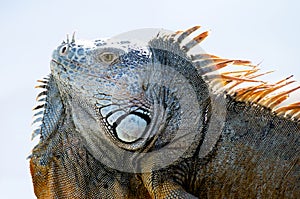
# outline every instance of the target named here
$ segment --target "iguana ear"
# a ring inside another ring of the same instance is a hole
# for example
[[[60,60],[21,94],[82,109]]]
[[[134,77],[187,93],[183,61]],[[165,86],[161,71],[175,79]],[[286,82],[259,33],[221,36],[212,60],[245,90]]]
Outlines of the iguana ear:
[[[39,126],[33,131],[32,136],[32,140],[35,136],[40,135],[40,140],[45,140],[49,135],[57,129],[58,123],[60,119],[63,112],[64,108],[62,101],[59,94],[59,91],[56,84],[51,74],[50,76],[38,81],[41,84],[35,87],[45,89],[39,93],[36,100],[37,100],[38,104],[34,109],[33,107],[33,111],[35,111],[34,117],[36,117],[36,118],[33,122],[33,124],[37,124],[37,123],[41,122]]]

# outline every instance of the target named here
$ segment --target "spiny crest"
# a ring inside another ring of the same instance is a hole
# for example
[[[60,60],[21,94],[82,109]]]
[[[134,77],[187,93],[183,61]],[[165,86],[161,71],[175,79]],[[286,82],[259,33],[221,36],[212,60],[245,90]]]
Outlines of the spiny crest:
[[[34,131],[33,129],[32,138],[33,140],[37,135],[41,134],[41,122],[43,121],[43,117],[45,114],[46,98],[48,91],[48,85],[49,77],[45,77],[40,80],[37,80],[38,84],[39,83],[35,88],[39,88],[43,89],[37,96],[36,98],[37,104],[33,109],[34,113],[33,117],[34,119],[32,123],[32,125],[36,125]]]
[[[295,82],[296,81],[290,80],[291,76],[279,81],[274,84],[262,81],[256,78],[272,72],[258,73],[259,70],[258,65],[253,65],[250,61],[244,60],[238,60],[226,59],[210,54],[195,54],[190,56],[191,60],[201,76],[212,86],[221,93],[220,90],[231,96],[236,100],[253,104],[257,104],[270,109],[279,116],[284,116],[300,122],[300,102],[295,103],[285,106],[280,107],[280,104],[288,98],[290,93],[300,89],[300,85],[291,89],[279,92],[277,91],[280,89]],[[174,43],[178,43],[183,51],[187,52],[200,43],[209,35],[209,30],[201,33],[189,41],[185,44],[182,44],[183,40],[201,27],[199,26],[195,26],[185,31],[178,31],[172,34],[164,36],[164,39]],[[235,70],[228,72],[212,73],[227,66],[245,66],[249,68],[245,70]],[[259,85],[239,87],[239,85],[246,82],[251,82]]]
[[[46,77],[41,80],[38,80],[39,84],[35,88],[42,88],[42,91],[38,95],[36,99],[38,104],[33,108],[34,114],[34,118],[33,125],[36,127],[32,134],[32,139],[38,135],[40,135],[41,140],[46,139],[52,132],[56,130],[60,118],[62,114],[64,109],[57,86],[51,74],[50,76]]]

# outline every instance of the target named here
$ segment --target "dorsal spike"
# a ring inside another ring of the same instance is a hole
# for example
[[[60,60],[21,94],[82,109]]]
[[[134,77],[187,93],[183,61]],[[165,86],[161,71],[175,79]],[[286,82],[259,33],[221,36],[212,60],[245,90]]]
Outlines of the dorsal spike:
[[[34,110],[37,110],[41,108],[44,108],[45,104],[41,104],[36,106],[32,109]]]
[[[42,121],[43,118],[41,117],[39,117],[35,119],[32,123],[32,125],[38,122]]]
[[[209,35],[211,31],[207,31],[203,32],[197,36],[192,39],[194,40],[198,43],[200,43]]]
[[[257,103],[256,99],[255,101],[256,98],[260,99],[261,96],[264,91],[264,89],[268,89],[267,87],[259,86],[258,86],[256,90],[251,94],[252,95],[248,97],[247,100],[254,103]]]
[[[47,84],[49,82],[47,80],[43,79],[41,80],[37,80],[37,82]]]
[[[234,80],[244,82],[255,82],[266,83],[260,80],[256,80],[247,78],[239,77],[235,77],[224,75],[221,74],[221,78],[225,79],[226,80]]]
[[[285,106],[279,108],[274,111],[278,114],[280,114],[284,113],[284,115],[287,111],[291,111],[292,109],[291,115],[293,115],[297,113],[299,110],[300,112],[300,102],[296,102],[298,103],[295,103]]]
[[[36,137],[36,136],[41,134],[41,130],[42,129],[39,128],[35,129],[32,133],[31,141],[32,140]]]
[[[37,100],[42,96],[47,95],[47,92],[49,91],[45,90],[41,92],[37,95],[36,100]]]
[[[67,36],[67,44],[70,44],[69,35],[68,33]]]
[[[195,37],[189,42],[182,47],[183,50],[187,52],[188,51],[195,46],[200,43],[209,35],[209,31],[205,31],[207,32],[204,32]]]
[[[252,94],[255,90],[255,89],[246,88],[248,89],[242,89],[236,92],[236,99],[240,101],[249,101],[247,100],[250,94],[251,96]]]
[[[294,76],[292,75],[279,81],[274,84],[275,85],[277,85],[287,81],[288,80]],[[293,82],[294,82],[294,81],[293,80]]]
[[[216,60],[208,59],[203,59],[205,60],[197,61],[193,61],[193,63],[198,70],[201,70],[208,67],[216,68],[216,64],[224,62],[226,62],[229,60],[227,59],[214,59]]]
[[[195,55],[191,55],[191,60],[193,61],[197,61],[195,60],[200,61],[201,61],[209,59],[217,59],[221,57],[219,57],[214,55],[208,54],[197,54]]]
[[[256,72],[261,69],[257,68],[253,68],[255,69],[241,70],[226,72],[222,72],[222,74],[227,75],[236,75],[241,76],[246,75],[246,76]]]
[[[174,33],[168,36],[168,40],[172,42],[176,41],[175,40],[174,38],[179,34],[183,32],[184,31],[178,30],[180,31],[177,31]]]
[[[275,71],[268,71],[266,72],[252,75],[252,73],[248,74],[250,73],[246,74],[245,75],[245,76],[252,79],[255,78],[263,76],[274,72]]]
[[[45,88],[43,89],[47,88],[47,85],[43,84],[39,84],[41,85],[36,85],[35,88]]]
[[[200,28],[200,26],[195,26],[181,33],[179,37],[177,38],[177,42],[180,43],[191,34]]]
[[[75,42],[75,34],[76,32],[74,30],[72,37],[71,44],[74,44]]]
[[[284,92],[279,93],[273,96],[266,99],[259,103],[262,104],[264,106],[268,107],[272,109],[275,107],[275,103],[276,105],[276,106],[285,100],[282,99],[287,99],[290,93],[295,91],[299,89],[300,87],[300,86],[297,87]]]
[[[269,103],[265,106],[271,109],[272,110],[280,104],[287,99],[288,99],[289,96],[287,94],[280,97],[278,97],[273,101],[269,101],[272,103]]]
[[[34,114],[33,117],[39,116],[43,114],[44,112],[44,110],[40,111]]]
[[[283,85],[274,86],[270,85],[269,88],[265,88],[260,94],[261,95],[256,96],[253,100],[253,102],[255,102],[259,104],[262,104],[264,101],[266,96],[273,92],[277,90],[294,82],[295,81],[290,81],[292,82],[289,82]]]

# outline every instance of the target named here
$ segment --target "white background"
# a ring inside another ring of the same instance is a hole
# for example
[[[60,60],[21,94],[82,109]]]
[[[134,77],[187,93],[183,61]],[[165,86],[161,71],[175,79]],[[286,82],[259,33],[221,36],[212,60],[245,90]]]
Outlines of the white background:
[[[32,109],[37,91],[33,88],[36,80],[49,73],[49,62],[52,51],[65,38],[67,33],[77,32],[77,38],[90,39],[113,36],[126,31],[142,28],[163,28],[171,30],[185,29],[195,25],[201,25],[213,31],[210,37],[203,42],[204,51],[224,57],[233,58],[248,59],[256,63],[263,61],[262,67],[264,71],[271,70],[276,70],[275,74],[266,77],[272,81],[294,74],[296,80],[300,80],[299,64],[300,42],[300,6],[299,1],[261,0],[242,1],[236,0],[204,0],[180,0],[156,0],[98,1],[87,0],[83,1],[61,0],[42,1],[38,0],[16,1],[0,1],[0,101],[0,124],[1,130],[0,155],[0,198],[34,198],[27,157],[35,142],[30,142]],[[294,100],[300,101],[299,92],[292,96]]]

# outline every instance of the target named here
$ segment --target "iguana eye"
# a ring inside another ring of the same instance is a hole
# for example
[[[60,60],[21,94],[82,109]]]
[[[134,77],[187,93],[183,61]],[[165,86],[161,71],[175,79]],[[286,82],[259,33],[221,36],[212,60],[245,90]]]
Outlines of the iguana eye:
[[[109,52],[105,52],[101,54],[100,53],[99,58],[102,62],[111,63],[115,60],[117,59],[117,55],[113,53]]]

